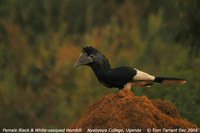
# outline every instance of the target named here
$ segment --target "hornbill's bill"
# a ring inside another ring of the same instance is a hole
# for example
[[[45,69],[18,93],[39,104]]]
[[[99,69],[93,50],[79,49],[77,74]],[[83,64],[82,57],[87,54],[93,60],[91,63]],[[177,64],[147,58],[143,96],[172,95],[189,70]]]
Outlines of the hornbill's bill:
[[[77,62],[74,65],[75,67],[83,65],[86,65],[91,67],[96,75],[100,83],[107,87],[111,88],[113,87],[121,89],[126,88],[130,89],[133,86],[141,87],[142,86],[150,86],[154,84],[152,83],[172,84],[182,84],[186,82],[186,80],[185,79],[166,77],[157,77],[141,71],[135,68],[127,67],[129,66],[124,66],[113,68],[112,69],[107,58],[98,50],[92,47],[88,46],[85,47],[83,47],[82,53],[79,58]]]

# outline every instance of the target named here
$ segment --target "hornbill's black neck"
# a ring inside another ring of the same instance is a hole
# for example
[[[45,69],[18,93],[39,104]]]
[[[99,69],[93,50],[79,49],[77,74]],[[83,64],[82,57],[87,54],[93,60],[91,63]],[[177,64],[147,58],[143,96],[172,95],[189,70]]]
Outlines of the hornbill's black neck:
[[[90,67],[91,67],[98,78],[99,79],[103,78],[102,77],[105,73],[106,72],[111,69],[111,67],[107,59],[106,58],[102,61],[97,63],[98,62],[95,62],[91,64],[90,63]]]

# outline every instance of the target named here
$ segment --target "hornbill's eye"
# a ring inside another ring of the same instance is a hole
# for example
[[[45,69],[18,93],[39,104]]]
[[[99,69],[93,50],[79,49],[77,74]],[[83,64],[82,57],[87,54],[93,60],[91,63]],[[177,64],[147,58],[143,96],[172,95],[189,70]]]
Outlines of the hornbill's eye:
[[[93,59],[94,57],[94,55],[90,55],[89,57]]]

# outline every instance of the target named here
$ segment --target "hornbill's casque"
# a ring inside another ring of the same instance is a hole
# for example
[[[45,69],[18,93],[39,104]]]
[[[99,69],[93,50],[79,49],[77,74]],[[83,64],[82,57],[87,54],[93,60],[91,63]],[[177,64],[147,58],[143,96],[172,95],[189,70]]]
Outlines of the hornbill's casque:
[[[113,87],[121,89],[126,88],[131,89],[132,86],[140,87],[143,86],[150,86],[154,84],[152,83],[172,84],[182,84],[186,82],[186,80],[185,79],[166,77],[157,77],[141,71],[135,68],[127,67],[129,66],[124,66],[113,68],[112,69],[107,58],[98,50],[92,47],[88,46],[84,47],[83,48],[82,53],[79,58],[77,62],[74,64],[74,68],[75,67],[83,65],[86,65],[91,67],[96,75],[100,83],[107,87],[111,88]]]

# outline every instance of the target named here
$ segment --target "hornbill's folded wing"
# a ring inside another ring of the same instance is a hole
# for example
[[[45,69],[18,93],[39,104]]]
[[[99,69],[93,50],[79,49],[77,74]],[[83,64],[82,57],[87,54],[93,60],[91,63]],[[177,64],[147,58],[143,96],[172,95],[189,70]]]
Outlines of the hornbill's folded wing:
[[[119,86],[123,86],[128,82],[129,82],[133,81],[133,77],[136,73],[136,72],[133,68],[127,67],[117,67],[119,68],[114,68],[108,71],[104,74],[104,82],[105,80],[107,84],[108,83],[112,85],[113,84],[117,84]]]
[[[105,80],[111,84],[120,84],[118,85],[123,86],[127,83],[131,83],[131,86],[138,86],[136,87],[145,86],[149,86],[153,84],[152,80],[146,80],[149,78],[144,78],[144,80],[143,80],[139,78],[139,80],[135,80],[134,77],[137,75],[138,78],[138,75],[137,74],[140,74],[137,69],[135,69],[128,67],[117,67],[119,68],[114,68],[110,70],[105,73]],[[145,74],[148,76],[150,75]],[[143,73],[142,76],[144,75]]]

